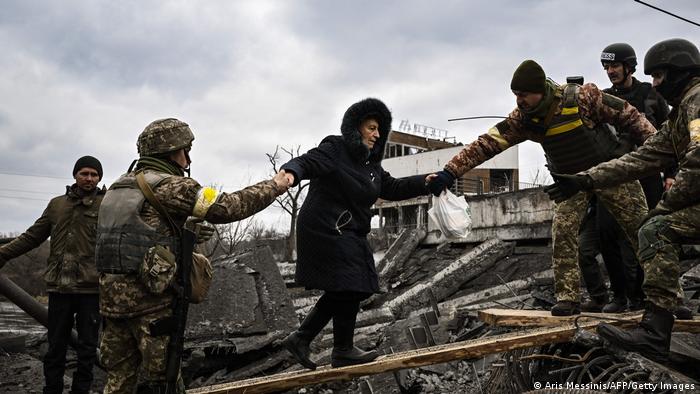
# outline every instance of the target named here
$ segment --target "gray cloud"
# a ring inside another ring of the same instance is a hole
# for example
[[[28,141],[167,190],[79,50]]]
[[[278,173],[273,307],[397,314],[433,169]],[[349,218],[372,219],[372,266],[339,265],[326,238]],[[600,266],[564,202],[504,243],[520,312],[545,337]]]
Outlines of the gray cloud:
[[[697,38],[697,28],[632,2],[591,1],[583,2],[493,0],[464,2],[378,1],[256,1],[244,2],[74,1],[5,1],[0,16],[0,44],[4,50],[0,62],[0,172],[48,175],[65,179],[19,177],[0,174],[0,204],[0,232],[25,230],[39,215],[52,194],[62,194],[75,158],[85,154],[97,155],[104,164],[106,184],[124,172],[135,155],[135,138],[145,125],[156,118],[174,116],[189,122],[195,132],[193,176],[204,184],[222,184],[230,191],[270,175],[265,152],[272,152],[276,145],[312,148],[327,134],[337,133],[343,111],[356,100],[370,96],[380,97],[390,106],[397,122],[403,119],[446,129],[459,141],[469,142],[494,122],[490,121],[447,123],[449,117],[472,115],[506,115],[515,104],[508,86],[513,69],[525,58],[537,59],[552,78],[561,82],[567,75],[579,74],[603,86],[609,85],[597,59],[603,46],[624,40],[634,46],[640,58],[656,41],[675,36]],[[521,180],[527,181],[545,162],[539,145],[525,142],[520,149]],[[691,19],[700,19],[695,0],[655,2]],[[279,219],[279,210],[270,209],[261,214],[269,223]],[[10,188],[34,193],[8,192]]]

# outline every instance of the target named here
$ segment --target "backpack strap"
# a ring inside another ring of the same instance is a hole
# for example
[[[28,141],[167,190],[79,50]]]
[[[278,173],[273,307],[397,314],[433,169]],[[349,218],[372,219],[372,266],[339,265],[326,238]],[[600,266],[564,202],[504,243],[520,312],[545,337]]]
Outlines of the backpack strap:
[[[180,237],[181,233],[180,229],[176,226],[174,221],[160,202],[155,195],[152,189],[146,180],[142,172],[138,172],[135,176],[138,185],[145,197],[154,208],[167,220],[170,227],[174,235]]]

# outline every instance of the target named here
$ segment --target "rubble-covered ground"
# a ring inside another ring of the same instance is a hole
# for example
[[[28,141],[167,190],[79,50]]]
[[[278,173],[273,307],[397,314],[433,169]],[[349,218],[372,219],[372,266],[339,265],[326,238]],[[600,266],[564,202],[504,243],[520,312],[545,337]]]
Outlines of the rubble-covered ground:
[[[429,246],[419,245],[424,233],[415,230],[403,233],[376,261],[385,293],[374,296],[363,305],[356,331],[356,345],[387,354],[503,333],[509,329],[487,326],[476,319],[476,311],[486,308],[547,309],[554,301],[549,238],[508,242],[493,239],[482,243],[447,243]],[[296,287],[293,282],[295,264],[277,261],[268,249],[261,247],[236,256],[223,257],[214,262],[215,278],[208,300],[191,308],[185,357],[183,361],[183,375],[190,388],[267,375],[301,368],[279,344],[297,325],[321,293]],[[536,381],[630,380],[696,382],[700,379],[700,335],[675,332],[669,369],[634,355],[608,351],[602,347],[565,344],[492,355],[474,360],[464,360],[364,377],[347,382],[336,382],[290,390],[289,393],[515,393],[533,389]],[[46,341],[40,337],[26,341],[23,350],[0,351],[0,392],[40,392],[43,379],[40,361]],[[686,303],[696,312],[699,303],[700,255],[696,248],[686,248],[682,263]],[[320,364],[328,363],[332,344],[332,333],[330,324],[312,345],[313,357]],[[105,373],[96,369],[95,391],[100,393]],[[75,355],[70,352],[69,367],[75,364]],[[70,383],[69,370],[65,382]]]

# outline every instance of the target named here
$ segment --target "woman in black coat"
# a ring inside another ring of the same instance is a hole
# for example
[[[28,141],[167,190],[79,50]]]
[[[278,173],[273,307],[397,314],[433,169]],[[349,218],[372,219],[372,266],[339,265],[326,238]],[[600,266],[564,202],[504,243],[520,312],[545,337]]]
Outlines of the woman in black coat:
[[[432,175],[426,177],[421,175],[398,179],[391,177],[381,166],[385,145],[391,130],[391,112],[379,99],[369,98],[351,105],[345,113],[341,126],[341,134],[325,137],[319,146],[281,166],[291,184],[296,185],[303,179],[311,179],[308,194],[299,213],[297,231],[297,253],[296,281],[308,289],[319,289],[325,291],[298,329],[284,340],[285,347],[307,368],[315,369],[316,365],[309,358],[309,344],[332,318],[333,322],[334,345],[331,357],[333,367],[369,362],[379,356],[375,351],[365,352],[353,346],[353,335],[360,302],[379,290],[378,279],[372,252],[366,237],[370,230],[371,207],[378,198],[389,200],[401,200],[427,194],[426,183]]]

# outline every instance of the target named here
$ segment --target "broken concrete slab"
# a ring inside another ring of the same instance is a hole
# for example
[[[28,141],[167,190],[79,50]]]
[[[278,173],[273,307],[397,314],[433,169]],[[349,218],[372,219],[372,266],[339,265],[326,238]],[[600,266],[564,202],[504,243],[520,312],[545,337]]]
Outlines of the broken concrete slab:
[[[552,269],[539,272],[526,279],[521,279],[509,282],[472,293],[456,298],[441,302],[438,306],[440,313],[444,315],[449,315],[455,311],[461,309],[474,309],[468,307],[477,303],[481,305],[491,300],[496,299],[496,301],[504,302],[508,303],[514,301],[516,296],[518,300],[523,300],[530,297],[528,295],[523,296],[519,292],[531,286],[536,284],[542,279],[553,279],[553,273]],[[418,315],[432,309],[428,306],[411,312],[410,316]],[[501,298],[507,298],[503,300],[498,300]],[[483,305],[480,309],[484,309]]]
[[[391,323],[378,323],[369,326],[357,328],[356,327],[354,339],[355,345],[368,348],[374,348],[378,339],[383,335],[383,332]],[[316,352],[333,347],[333,336],[332,332],[327,332],[329,333],[322,334],[321,338],[314,341],[312,348]]]
[[[404,262],[426,236],[426,231],[420,227],[416,229],[407,229],[403,230],[387,251],[382,259],[377,264],[377,271],[380,277],[380,282],[384,278],[389,277],[393,277],[394,272],[397,268],[399,262]]]
[[[269,331],[277,330],[281,330],[290,332],[299,326],[299,322],[296,316],[292,300],[288,292],[280,273],[271,249],[267,246],[258,246],[248,252],[235,257],[229,261],[242,263],[260,273],[260,276],[256,278],[256,287],[260,301],[261,309],[267,326]]]
[[[395,319],[394,315],[388,307],[382,307],[384,308],[379,308],[362,311],[357,315],[356,324],[356,328],[358,328],[375,325],[375,324],[390,323],[394,321]],[[325,333],[332,331],[332,321],[325,326],[323,330],[324,334]]]
[[[213,277],[208,296],[202,303],[191,305],[188,316],[187,329],[188,340],[218,338],[235,335],[248,335],[265,333],[268,329],[264,317],[256,286],[256,277],[260,274],[255,270],[241,263],[227,260],[213,264]],[[236,300],[230,302],[225,300]]]
[[[429,305],[429,291],[437,301],[441,301],[457,291],[461,284],[478,276],[499,260],[512,253],[515,243],[502,241],[498,239],[491,239],[479,245],[450,264],[427,281],[418,284],[387,303],[387,305],[397,317],[404,317],[414,310]]]
[[[293,300],[293,304],[295,309],[305,308],[309,306],[315,305],[315,304],[321,296],[307,296],[309,297],[294,298]]]
[[[686,272],[680,277],[684,280],[692,280],[700,282],[700,264],[697,264]]]

